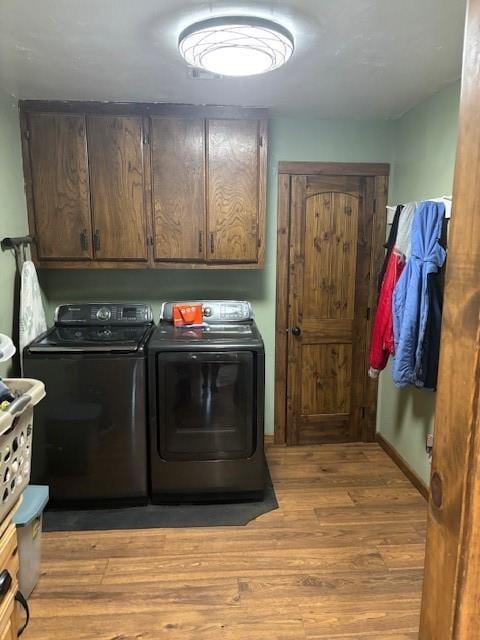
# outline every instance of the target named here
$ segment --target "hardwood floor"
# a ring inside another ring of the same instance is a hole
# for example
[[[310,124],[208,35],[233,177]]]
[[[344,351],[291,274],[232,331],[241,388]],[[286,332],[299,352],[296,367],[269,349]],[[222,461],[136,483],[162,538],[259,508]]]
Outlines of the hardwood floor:
[[[30,600],[32,620],[24,639],[31,640],[328,640],[343,638],[363,640],[414,640],[417,636],[424,554],[426,502],[377,444],[307,446],[291,448],[268,446],[268,459],[280,507],[243,527],[167,529],[114,532],[45,533],[44,537],[41,580]]]

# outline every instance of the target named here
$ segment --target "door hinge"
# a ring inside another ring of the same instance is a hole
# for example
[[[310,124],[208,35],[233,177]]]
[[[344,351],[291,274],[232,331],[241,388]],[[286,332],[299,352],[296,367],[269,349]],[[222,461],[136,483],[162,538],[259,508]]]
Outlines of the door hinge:
[[[433,433],[429,433],[427,437],[426,442],[426,449],[427,455],[431,457],[432,456],[434,441],[434,437]]]
[[[144,133],[143,140],[144,145],[149,145],[150,143],[150,136],[146,133]]]
[[[260,147],[263,147],[264,141],[263,137],[261,134],[259,137],[259,141],[258,143]]]
[[[148,236],[147,239],[147,245],[153,246],[154,245],[154,241],[153,236]]]
[[[30,140],[30,131],[28,127],[27,126],[24,130],[24,136],[26,140]]]
[[[369,306],[366,310],[366,320],[369,321],[370,319],[371,310]]]
[[[360,412],[362,420],[363,419],[365,419],[366,415],[366,407],[361,407]]]

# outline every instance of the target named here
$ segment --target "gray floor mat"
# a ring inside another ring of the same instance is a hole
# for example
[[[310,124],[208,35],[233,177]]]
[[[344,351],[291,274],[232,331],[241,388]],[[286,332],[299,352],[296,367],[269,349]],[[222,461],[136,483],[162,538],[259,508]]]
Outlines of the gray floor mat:
[[[124,529],[168,528],[227,526],[242,526],[263,514],[278,508],[278,504],[272,482],[267,468],[267,484],[263,501],[257,501],[210,504],[149,505],[136,507],[108,509],[56,510],[48,510],[44,512],[43,531],[117,530]]]

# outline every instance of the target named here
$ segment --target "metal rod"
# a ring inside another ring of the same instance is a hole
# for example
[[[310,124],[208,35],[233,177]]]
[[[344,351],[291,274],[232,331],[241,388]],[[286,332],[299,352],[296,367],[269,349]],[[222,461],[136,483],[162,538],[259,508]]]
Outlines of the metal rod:
[[[33,243],[34,239],[30,236],[23,236],[21,237],[6,237],[1,240],[0,244],[2,251],[10,250],[23,245],[28,245]]]

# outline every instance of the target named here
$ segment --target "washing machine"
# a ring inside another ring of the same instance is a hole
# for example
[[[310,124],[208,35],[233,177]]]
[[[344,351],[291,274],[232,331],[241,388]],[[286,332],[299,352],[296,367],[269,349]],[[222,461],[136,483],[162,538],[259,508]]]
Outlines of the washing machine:
[[[62,305],[56,310],[54,326],[24,349],[24,376],[40,379],[45,383],[47,394],[35,413],[32,456],[32,483],[49,485],[50,491],[50,504],[72,508],[77,506],[143,504],[148,500],[147,386],[146,344],[153,327],[152,310],[146,304],[91,303]]]

